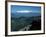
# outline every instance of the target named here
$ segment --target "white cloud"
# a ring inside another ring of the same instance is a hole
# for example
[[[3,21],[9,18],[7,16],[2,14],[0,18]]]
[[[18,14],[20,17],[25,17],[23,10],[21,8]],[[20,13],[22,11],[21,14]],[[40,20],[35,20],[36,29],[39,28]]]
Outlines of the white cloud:
[[[15,11],[18,13],[29,13],[33,11],[24,10],[22,11]]]

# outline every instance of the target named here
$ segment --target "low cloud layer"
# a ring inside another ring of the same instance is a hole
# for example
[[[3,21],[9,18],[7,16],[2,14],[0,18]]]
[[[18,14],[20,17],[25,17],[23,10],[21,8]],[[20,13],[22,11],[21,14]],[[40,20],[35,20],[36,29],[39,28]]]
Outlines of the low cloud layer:
[[[18,13],[29,13],[33,11],[23,10],[25,11],[15,11]]]

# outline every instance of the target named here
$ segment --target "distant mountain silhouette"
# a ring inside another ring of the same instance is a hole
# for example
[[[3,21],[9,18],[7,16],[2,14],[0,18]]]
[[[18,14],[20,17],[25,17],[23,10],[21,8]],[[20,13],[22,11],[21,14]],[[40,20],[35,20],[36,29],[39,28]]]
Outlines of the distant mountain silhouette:
[[[11,16],[14,17],[19,17],[23,16],[27,17],[36,16],[40,16],[42,14],[38,13],[11,13]]]

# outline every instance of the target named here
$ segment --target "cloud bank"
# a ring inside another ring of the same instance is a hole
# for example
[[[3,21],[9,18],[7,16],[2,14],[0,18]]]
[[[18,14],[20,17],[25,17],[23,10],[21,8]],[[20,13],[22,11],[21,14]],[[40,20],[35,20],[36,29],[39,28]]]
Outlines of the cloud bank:
[[[29,13],[33,11],[31,11],[25,10],[21,11],[23,10],[19,11],[15,11],[18,13]]]

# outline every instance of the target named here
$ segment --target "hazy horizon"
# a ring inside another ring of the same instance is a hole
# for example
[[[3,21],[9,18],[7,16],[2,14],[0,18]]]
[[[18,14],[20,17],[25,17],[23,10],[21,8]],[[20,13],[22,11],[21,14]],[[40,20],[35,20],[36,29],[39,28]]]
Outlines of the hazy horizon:
[[[41,14],[41,7],[35,6],[23,6],[15,5],[11,5],[11,14],[14,16],[18,16],[16,17],[23,16],[40,16]]]

